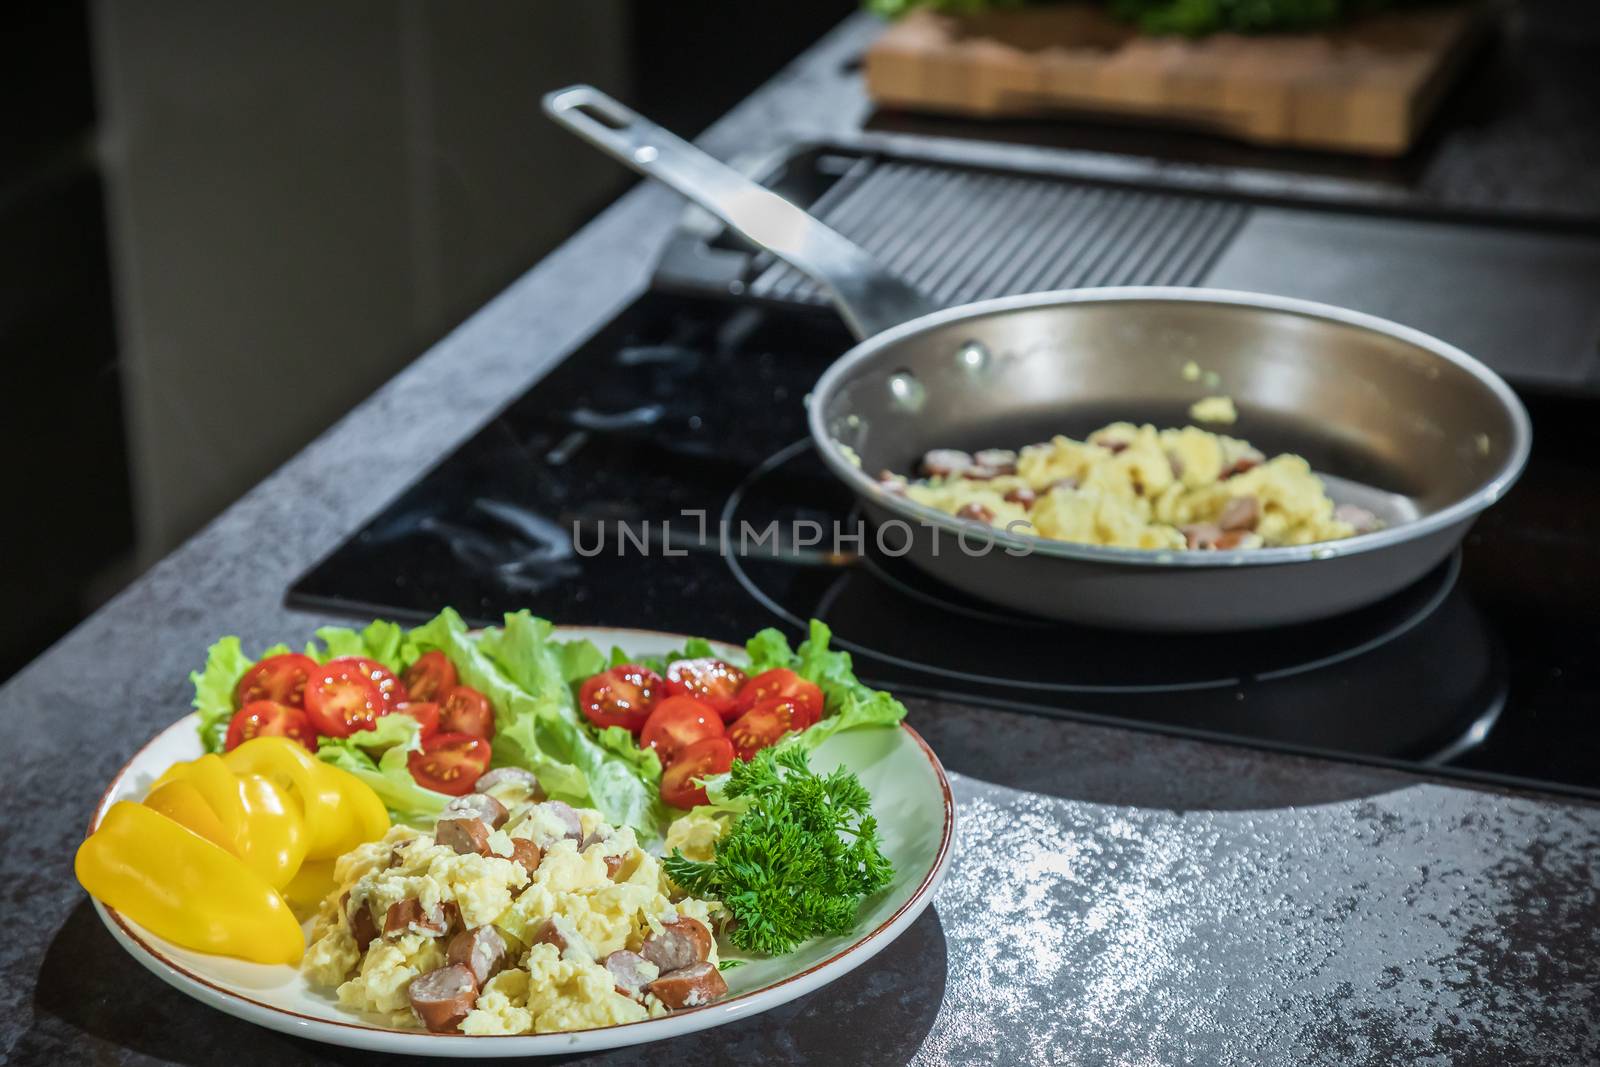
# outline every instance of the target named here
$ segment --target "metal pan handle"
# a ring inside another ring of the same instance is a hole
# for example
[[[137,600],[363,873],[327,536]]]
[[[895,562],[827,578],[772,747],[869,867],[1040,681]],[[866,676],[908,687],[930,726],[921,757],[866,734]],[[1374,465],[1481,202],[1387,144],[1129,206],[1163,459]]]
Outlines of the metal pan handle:
[[[542,102],[549,117],[628,166],[667,185],[727,223],[747,239],[796,267],[824,287],[852,331],[861,339],[937,309],[921,293],[889,273],[863,249],[792,204],[589,85],[578,85],[548,93]]]

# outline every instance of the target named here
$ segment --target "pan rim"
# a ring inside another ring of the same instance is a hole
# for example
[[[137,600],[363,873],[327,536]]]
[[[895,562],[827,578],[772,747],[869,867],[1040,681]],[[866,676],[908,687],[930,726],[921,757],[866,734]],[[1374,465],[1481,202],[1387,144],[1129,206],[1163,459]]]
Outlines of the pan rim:
[[[1039,292],[994,298],[927,314],[860,341],[828,367],[812,389],[806,417],[813,443],[828,468],[866,502],[971,543],[998,545],[1036,555],[1098,563],[1159,568],[1211,568],[1282,565],[1349,557],[1410,543],[1468,521],[1499,500],[1521,475],[1531,450],[1532,423],[1522,402],[1496,372],[1464,351],[1418,329],[1362,312],[1299,298],[1224,289],[1159,286],[1124,286]],[[1187,302],[1283,312],[1368,330],[1414,346],[1448,362],[1471,375],[1498,400],[1512,424],[1511,448],[1499,468],[1470,494],[1418,520],[1336,541],[1253,549],[1197,552],[1090,545],[1004,531],[968,522],[887,492],[841,452],[823,424],[827,400],[851,371],[887,347],[944,325],[997,313],[1068,303]]]

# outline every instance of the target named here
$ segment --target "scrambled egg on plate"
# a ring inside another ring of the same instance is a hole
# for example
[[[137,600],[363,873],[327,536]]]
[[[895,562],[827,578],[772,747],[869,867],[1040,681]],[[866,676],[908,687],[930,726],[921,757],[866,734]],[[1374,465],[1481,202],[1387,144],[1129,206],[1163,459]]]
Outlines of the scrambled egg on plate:
[[[301,970],[311,985],[334,989],[340,1006],[393,1026],[478,1034],[528,1034],[589,1028],[641,1020],[710,1001],[727,990],[720,976],[714,930],[722,909],[718,902],[681,897],[663,873],[657,859],[639,847],[632,829],[607,826],[597,812],[542,799],[530,775],[524,782],[502,780],[488,793],[456,798],[430,835],[402,825],[337,860],[334,889],[322,905]]]
[[[1377,527],[1377,518],[1360,508],[1336,508],[1304,458],[1286,453],[1269,459],[1247,442],[1193,427],[1163,430],[1121,422],[1097,430],[1082,442],[1062,436],[1015,451],[994,449],[974,454],[942,449],[928,452],[923,461],[924,478],[913,481],[887,472],[879,477],[885,488],[952,515],[1019,533],[1078,543],[1146,549],[1226,549],[1301,544],[1345,538]]]

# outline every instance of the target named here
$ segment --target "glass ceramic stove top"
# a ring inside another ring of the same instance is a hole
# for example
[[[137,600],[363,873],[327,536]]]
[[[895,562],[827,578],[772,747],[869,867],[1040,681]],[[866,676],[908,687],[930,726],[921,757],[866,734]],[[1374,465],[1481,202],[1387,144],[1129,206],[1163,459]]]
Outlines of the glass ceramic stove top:
[[[851,342],[829,315],[651,293],[623,313],[293,586],[290,603],[351,614],[422,618],[449,604],[480,624],[522,607],[564,623],[652,628],[738,640],[769,624],[797,632],[811,616],[827,621],[864,676],[898,691],[1062,716],[1101,718],[1136,726],[1376,761],[1428,765],[1440,771],[1600,795],[1600,461],[1581,429],[1600,412],[1595,399],[1526,396],[1536,429],[1533,458],[1521,484],[1475,526],[1462,552],[1382,604],[1303,626],[1221,635],[1148,635],[1096,630],[1018,616],[945,587],[865,539],[835,543],[820,530],[858,529],[850,493],[828,475],[807,444],[802,399],[828,362]]]

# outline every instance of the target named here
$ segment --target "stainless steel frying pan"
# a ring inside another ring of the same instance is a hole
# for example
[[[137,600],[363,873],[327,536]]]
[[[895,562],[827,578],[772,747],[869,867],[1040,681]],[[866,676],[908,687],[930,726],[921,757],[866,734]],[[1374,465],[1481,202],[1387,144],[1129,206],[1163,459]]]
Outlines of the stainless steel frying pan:
[[[1508,386],[1482,363],[1431,336],[1372,316],[1312,302],[1240,292],[1162,287],[1093,289],[1008,296],[939,311],[854,244],[791,204],[589,86],[576,86],[545,97],[550,116],[626,164],[670,186],[823,285],[860,342],[825,371],[809,399],[809,426],[823,460],[857,494],[884,547],[973,596],[1038,615],[1094,625],[1144,630],[1213,631],[1275,626],[1333,615],[1379,599],[1419,577],[1453,551],[1475,518],[1515,483],[1532,441],[1527,413]],[[1231,431],[1270,453],[1293,451],[1308,458],[1337,502],[1364,505],[1386,522],[1378,532],[1313,545],[1213,552],[1168,552],[1092,546],[1008,533],[959,520],[885,491],[870,474],[886,468],[907,472],[928,448],[1014,447],[1061,432],[1079,436],[1112,420],[1184,425],[1189,404],[1208,391],[1232,395],[1242,415]],[[1209,391],[1180,373],[1190,360],[1220,376],[1220,386]]]

